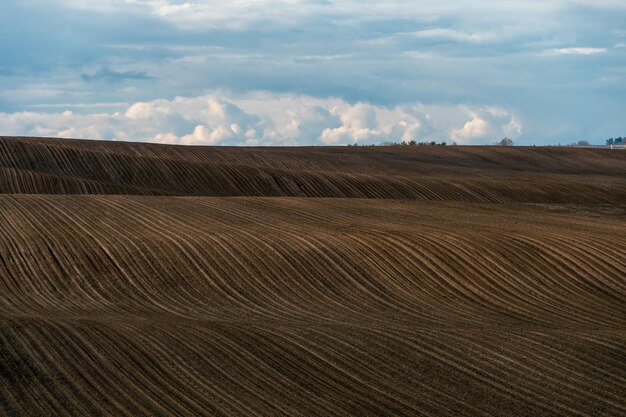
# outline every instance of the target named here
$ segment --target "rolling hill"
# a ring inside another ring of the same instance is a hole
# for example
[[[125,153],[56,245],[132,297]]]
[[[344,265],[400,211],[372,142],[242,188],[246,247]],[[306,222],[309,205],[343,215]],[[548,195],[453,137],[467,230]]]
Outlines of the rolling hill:
[[[597,203],[626,204],[626,153],[618,151],[570,148],[444,147],[351,147],[271,148],[183,147],[150,144],[58,139],[0,137],[0,192],[27,194],[112,194],[147,195],[336,197],[435,200],[443,201]]]
[[[618,416],[626,414],[626,152],[564,148],[433,147],[369,148],[218,148],[54,139],[2,137],[0,141],[0,414],[12,416],[68,415],[73,416],[314,416],[345,415]]]

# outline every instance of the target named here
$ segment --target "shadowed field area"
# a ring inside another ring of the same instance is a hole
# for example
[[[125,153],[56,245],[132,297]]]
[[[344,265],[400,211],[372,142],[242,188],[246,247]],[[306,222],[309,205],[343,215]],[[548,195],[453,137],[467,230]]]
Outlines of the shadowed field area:
[[[0,415],[23,416],[62,415],[88,416],[349,415],[619,416],[626,414],[626,152],[592,149],[459,147],[361,148],[201,148],[101,142],[0,137]]]
[[[626,204],[626,152],[599,149],[529,147],[525,148],[497,147],[351,147],[269,148],[190,147],[96,141],[0,137],[0,192],[35,194],[124,194],[147,195],[340,197],[482,202],[553,202]]]

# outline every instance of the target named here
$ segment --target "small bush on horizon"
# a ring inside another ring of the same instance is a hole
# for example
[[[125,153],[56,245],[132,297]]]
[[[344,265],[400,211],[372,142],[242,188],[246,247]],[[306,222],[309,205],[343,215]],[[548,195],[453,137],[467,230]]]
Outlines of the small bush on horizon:
[[[513,140],[507,137],[506,137],[502,139],[494,144],[494,145],[499,146],[513,146],[514,144]]]

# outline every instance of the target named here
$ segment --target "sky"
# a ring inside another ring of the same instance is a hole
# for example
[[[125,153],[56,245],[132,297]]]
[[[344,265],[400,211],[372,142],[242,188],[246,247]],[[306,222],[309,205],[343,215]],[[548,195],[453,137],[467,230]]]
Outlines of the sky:
[[[365,144],[406,140],[442,140],[464,144],[491,144],[506,136],[519,145],[564,144],[584,140],[598,145],[610,137],[626,136],[626,1],[622,0],[452,0],[448,1],[400,0],[379,1],[287,0],[176,1],[171,0],[1,0],[0,5],[0,134],[119,140],[196,145],[323,145]]]

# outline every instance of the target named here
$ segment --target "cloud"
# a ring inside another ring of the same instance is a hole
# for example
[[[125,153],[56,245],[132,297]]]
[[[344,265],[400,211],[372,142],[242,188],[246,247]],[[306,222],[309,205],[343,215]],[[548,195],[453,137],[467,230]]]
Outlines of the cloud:
[[[413,34],[416,38],[427,39],[441,40],[459,42],[464,42],[479,43],[496,40],[498,36],[492,32],[476,32],[468,33],[452,29],[442,28],[435,28],[433,29],[428,29],[415,32]]]
[[[452,134],[452,138],[463,142],[467,142],[473,139],[477,138],[484,137],[487,132],[488,125],[486,121],[480,117],[476,116],[464,124],[462,128],[457,129],[453,130]]]
[[[163,4],[159,4],[155,5],[154,13],[160,16],[166,16],[182,12],[186,10],[193,9],[194,5],[190,3],[176,4],[169,4],[165,3]]]
[[[316,98],[312,96],[258,92],[241,95],[216,92],[208,95],[196,97],[178,97],[172,100],[161,99],[134,103],[121,112],[82,113],[69,111],[58,113],[28,112],[0,113],[0,128],[5,134],[144,141],[192,145],[339,145],[353,143],[379,143],[385,141],[444,139],[453,139],[461,143],[488,143],[502,136],[518,137],[521,132],[521,125],[511,113],[499,107],[431,106],[420,103],[410,103],[391,107],[379,106],[364,102],[352,104],[338,98]]]
[[[503,109],[495,107],[485,107],[478,109],[473,109],[461,106],[463,110],[470,118],[462,127],[452,130],[451,135],[452,139],[464,144],[468,143],[472,143],[477,140],[483,144],[486,138],[498,138],[505,136],[512,138],[518,138],[522,133],[522,125],[518,119],[507,111]]]
[[[65,103],[43,104],[33,104],[28,106],[29,108],[36,109],[40,108],[49,109],[59,108],[64,109],[72,108],[75,109],[83,109],[106,108],[116,108],[127,107],[129,103],[123,102],[105,102],[103,103]]]
[[[571,47],[567,48],[560,48],[552,49],[550,52],[556,55],[594,55],[603,53],[607,52],[607,48],[582,47]]]
[[[626,9],[626,4],[621,0],[575,0],[575,3],[587,6],[593,8],[600,8],[609,9],[613,10]]]
[[[171,112],[169,106],[165,105],[159,105],[158,102],[147,103],[143,102],[137,102],[130,106],[125,113],[125,117],[132,120],[148,120],[157,117],[163,117]]]
[[[475,0],[468,5],[467,1],[457,0],[435,3],[429,0],[397,0],[382,2],[375,0],[343,0],[339,1],[307,0],[264,0],[242,1],[198,0],[188,2],[173,0],[64,0],[60,6],[55,0],[20,0],[46,2],[59,6],[79,10],[91,10],[113,14],[124,13],[157,18],[180,29],[194,31],[212,29],[220,29],[240,31],[252,28],[263,31],[281,28],[300,28],[312,26],[325,26],[327,21],[330,25],[341,24],[370,23],[380,21],[410,20],[414,22],[429,23],[445,20],[452,16],[456,19],[481,20],[487,17],[496,17],[504,23],[517,20],[520,16],[527,17],[544,16],[555,11],[560,11],[572,1],[568,0],[554,0],[548,3],[535,0],[512,0],[500,4],[491,0]]]
[[[102,80],[110,82],[117,82],[125,80],[149,80],[155,78],[142,71],[115,71],[105,67],[97,70],[93,75],[91,75],[84,73],[80,76],[83,81],[90,82],[100,81]]]
[[[625,1],[515,0],[496,2],[489,0],[431,2],[427,0],[239,0],[230,2],[205,0],[5,0],[0,2],[0,16],[9,16],[0,26],[0,104],[0,111],[9,114],[73,110],[78,123],[80,115],[107,114],[109,127],[97,130],[106,137],[121,137],[122,129],[129,129],[128,139],[158,140],[227,143],[345,143],[349,141],[374,142],[383,136],[404,138],[440,135],[442,139],[454,135],[471,143],[490,142],[477,134],[504,136],[502,125],[516,133],[518,120],[523,120],[523,133],[515,142],[544,144],[570,141],[570,137],[616,135],[626,127],[623,74],[614,72],[623,66]],[[194,102],[196,96],[221,98],[260,120],[248,120],[251,132],[237,121],[228,124],[196,114],[201,108],[208,112],[208,105]],[[154,107],[143,109],[151,115],[134,119],[125,116],[130,106],[137,103],[164,107],[159,98],[188,97],[188,107],[162,115]],[[496,120],[482,109],[487,104],[514,112],[516,121]],[[475,117],[458,108],[457,103],[470,103]],[[375,124],[369,124],[368,107],[375,113]],[[260,99],[259,89],[275,98]],[[254,106],[272,104],[272,112]],[[124,117],[118,121],[111,116],[117,111]],[[215,91],[230,91],[224,98]],[[129,103],[107,106],[100,103]],[[52,121],[41,124],[56,126]]]
[[[376,137],[380,137],[384,134],[378,127],[376,109],[371,105],[363,103],[357,103],[356,105],[341,109],[334,106],[329,113],[341,121],[341,126],[334,128],[325,128],[321,135],[322,142],[326,144],[350,143],[369,140]]]

